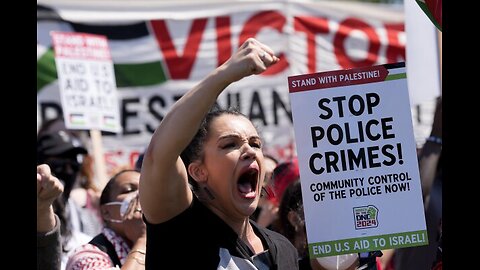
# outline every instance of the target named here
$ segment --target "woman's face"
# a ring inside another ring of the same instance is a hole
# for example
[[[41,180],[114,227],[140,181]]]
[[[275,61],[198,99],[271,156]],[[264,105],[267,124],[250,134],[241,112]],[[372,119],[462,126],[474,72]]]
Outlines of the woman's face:
[[[122,201],[133,192],[138,192],[140,173],[135,171],[127,171],[117,176],[115,183],[112,187],[111,194],[112,201]]]
[[[215,199],[211,201],[211,204],[225,215],[234,219],[243,219],[253,213],[257,206],[264,177],[264,159],[262,151],[262,142],[252,122],[243,116],[227,114],[223,114],[212,121],[210,125],[208,136],[204,145],[203,168],[207,170],[206,184],[209,190],[212,192]]]
[[[110,203],[103,205],[105,218],[108,220],[114,220],[116,224],[110,224],[116,227],[123,224],[122,220],[124,220],[126,215],[131,214],[130,212],[135,210],[132,208],[140,208],[139,202],[134,198],[137,194],[139,185],[139,181],[140,173],[135,171],[128,171],[122,173],[116,177],[115,181],[111,188],[110,193]],[[121,214],[122,210],[122,203],[127,197],[132,198],[137,201],[133,201],[130,203],[137,204],[129,207],[128,212],[124,213],[124,215]]]
[[[106,220],[110,219],[110,222],[106,225],[125,239],[129,245],[133,245],[138,238],[144,236],[146,232],[146,226],[142,218],[142,212],[140,203],[137,196],[138,192],[140,173],[135,171],[128,171],[122,173],[116,177],[114,184],[111,188],[110,193],[110,197],[113,203],[102,205],[102,212]],[[125,215],[121,215],[122,210],[122,205],[125,206],[124,202],[130,202],[127,207],[123,207],[125,211]],[[127,198],[132,199],[133,200],[124,200]],[[116,220],[116,222],[112,222],[112,220]]]

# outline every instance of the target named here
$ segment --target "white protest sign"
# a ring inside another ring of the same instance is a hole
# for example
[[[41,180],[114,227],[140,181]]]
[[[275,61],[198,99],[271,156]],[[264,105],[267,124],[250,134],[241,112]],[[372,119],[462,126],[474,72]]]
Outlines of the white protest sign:
[[[110,54],[106,37],[99,35],[79,33],[59,32],[51,32],[55,54],[55,60],[58,76],[61,100],[66,127],[70,129],[93,129],[113,132],[117,132],[121,131],[117,93],[112,60]]]
[[[311,257],[318,257],[424,245],[428,244],[418,166],[404,62],[403,63],[291,76],[288,80],[292,110],[295,139],[297,147],[309,251]]]

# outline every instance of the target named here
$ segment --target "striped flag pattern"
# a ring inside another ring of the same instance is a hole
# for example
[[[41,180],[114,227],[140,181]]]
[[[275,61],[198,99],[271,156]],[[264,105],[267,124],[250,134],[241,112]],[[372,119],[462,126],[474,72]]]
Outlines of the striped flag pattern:
[[[103,35],[107,37],[114,64],[114,68],[117,88],[157,85],[163,83],[169,79],[163,67],[162,58],[160,54],[155,36],[148,29],[146,21],[127,24],[104,25],[98,24],[86,24],[67,21],[61,18],[55,10],[41,5],[37,5],[37,19],[38,27],[41,28],[43,23],[47,29],[53,24],[57,24],[60,31],[88,33],[93,34]],[[42,44],[36,44],[44,54],[39,55],[37,61],[37,92],[47,85],[57,80],[57,74],[55,64],[53,47],[50,41],[43,41]]]
[[[417,3],[421,8],[436,27],[441,31],[442,31],[442,0],[416,0]]]

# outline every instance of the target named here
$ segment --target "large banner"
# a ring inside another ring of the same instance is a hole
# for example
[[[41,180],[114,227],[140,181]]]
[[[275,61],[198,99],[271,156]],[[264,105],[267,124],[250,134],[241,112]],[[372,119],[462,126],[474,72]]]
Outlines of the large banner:
[[[148,6],[135,2],[124,1],[89,4],[49,1],[37,1],[37,68],[38,126],[45,120],[61,114],[61,105],[50,31],[77,32],[106,35],[110,47],[118,91],[122,132],[118,134],[105,133],[103,139],[107,162],[107,167],[134,162],[138,154],[143,151],[155,129],[174,102],[196,83],[215,68],[227,60],[240,44],[250,37],[254,37],[270,46],[282,60],[262,75],[249,77],[229,86],[218,99],[219,106],[237,106],[254,121],[265,141],[265,151],[283,161],[295,153],[291,110],[287,86],[287,77],[292,75],[375,65],[405,61],[405,51],[406,41],[403,6],[331,1],[306,2],[288,1],[263,1],[231,2],[220,4],[216,1],[188,2],[148,2]]]

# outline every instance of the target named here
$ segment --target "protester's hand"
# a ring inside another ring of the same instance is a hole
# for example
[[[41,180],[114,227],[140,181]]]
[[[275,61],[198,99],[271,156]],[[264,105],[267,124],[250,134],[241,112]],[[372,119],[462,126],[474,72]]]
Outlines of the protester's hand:
[[[45,164],[37,165],[37,232],[42,233],[48,232],[53,229],[56,224],[55,216],[52,205],[56,198],[62,194],[64,188],[63,185],[58,178],[52,175],[49,166]]]
[[[273,50],[266,45],[253,38],[249,38],[240,46],[234,55],[219,68],[224,71],[224,78],[228,84],[229,83],[239,80],[242,78],[255,74],[259,74],[265,71],[270,66],[278,62],[279,58],[275,55]]]
[[[64,188],[63,185],[58,178],[52,175],[50,168],[47,164],[42,164],[37,166],[37,211],[42,210],[48,210],[56,198],[62,194]]]
[[[140,204],[138,197],[134,201],[134,206],[127,214],[126,218],[123,223],[125,236],[132,242],[132,248],[127,258],[133,258],[133,260],[126,260],[122,268],[131,269],[140,269],[139,266],[144,265],[145,260],[146,242],[147,241],[146,234],[146,226],[142,218],[142,212]],[[131,268],[132,266],[137,268]]]
[[[142,212],[139,200],[136,197],[134,207],[131,208],[124,221],[126,237],[134,243],[140,238],[146,236],[146,226],[142,218]]]

